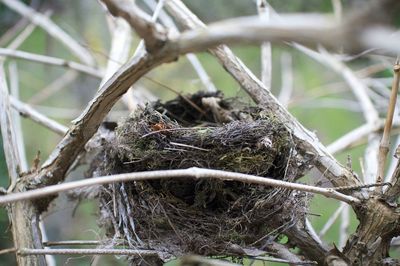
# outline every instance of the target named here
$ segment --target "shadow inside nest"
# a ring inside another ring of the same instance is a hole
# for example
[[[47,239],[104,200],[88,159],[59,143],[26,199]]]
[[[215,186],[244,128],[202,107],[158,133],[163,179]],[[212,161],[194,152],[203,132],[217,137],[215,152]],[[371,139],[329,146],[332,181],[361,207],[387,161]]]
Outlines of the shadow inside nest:
[[[159,251],[160,256],[149,264],[159,264],[168,259],[185,254],[246,256],[248,250],[263,250],[266,244],[277,237],[297,221],[304,219],[307,198],[304,193],[293,192],[288,190],[215,179],[194,180],[189,178],[132,182],[103,186],[97,196],[100,200],[100,215],[99,222],[110,238],[122,240],[131,248],[153,249]],[[296,151],[290,135],[282,122],[277,120],[274,115],[258,108],[245,106],[234,99],[228,100],[224,99],[221,93],[207,93],[201,92],[193,95],[181,96],[165,103],[158,102],[147,105],[144,109],[134,113],[112,131],[112,137],[102,138],[102,147],[92,161],[89,175],[93,176],[154,170],[181,169],[192,167],[209,168],[275,178],[282,180],[293,181],[302,175],[309,165]],[[140,263],[133,258],[135,265]]]

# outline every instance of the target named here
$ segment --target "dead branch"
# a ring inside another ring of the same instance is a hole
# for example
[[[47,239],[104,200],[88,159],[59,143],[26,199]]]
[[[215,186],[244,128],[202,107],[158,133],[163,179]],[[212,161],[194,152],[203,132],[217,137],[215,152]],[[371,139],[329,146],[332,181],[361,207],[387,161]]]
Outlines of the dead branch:
[[[190,63],[200,79],[207,91],[212,92],[218,91],[217,90],[211,79],[199,60],[195,54],[188,53],[190,54],[186,54],[186,57]],[[167,13],[162,10],[160,10],[160,17],[159,15],[160,20],[164,26],[168,27],[169,30],[175,32],[179,32],[179,31],[173,20]],[[155,0],[145,0],[144,2],[147,6],[153,10],[155,10],[157,4]]]
[[[99,70],[89,66],[83,65],[79,63],[59,58],[36,54],[10,49],[0,48],[0,56],[10,57],[28,60],[45,64],[53,65],[72,69],[86,74],[98,78],[102,78],[103,74]]]
[[[303,150],[315,154],[317,162],[316,166],[333,184],[338,186],[347,185],[354,185],[359,183],[359,180],[351,173],[334,159],[326,150],[313,133],[304,128],[278,101],[270,92],[265,89],[263,84],[251,72],[232,52],[227,46],[219,46],[211,51],[218,59],[223,66],[252,98],[257,103],[261,106],[274,112],[288,127],[292,132],[298,147]],[[173,15],[176,20],[186,28],[204,28],[205,26],[190,10],[185,7],[181,1],[177,0],[168,0],[166,6]]]
[[[198,265],[207,266],[239,266],[239,264],[233,263],[227,262],[229,261],[225,261],[214,259],[209,259],[199,256],[193,255],[189,255],[181,258],[179,264],[178,262],[178,266],[194,266]]]
[[[261,44],[261,79],[266,88],[270,90],[271,89],[272,71],[272,58],[271,43],[267,42]],[[270,19],[270,14],[269,5],[268,5],[266,0],[258,0],[257,3],[257,8],[260,19],[268,23]]]
[[[51,119],[40,113],[31,107],[29,105],[22,102],[13,97],[10,97],[10,102],[12,107],[14,108],[23,116],[31,119],[35,122],[41,125],[62,136],[67,132],[68,128],[54,120]]]
[[[4,148],[8,171],[11,183],[8,192],[13,191],[20,191],[21,187],[17,183],[19,178],[20,166],[19,156],[16,151],[17,146],[15,142],[15,135],[13,131],[10,110],[9,98],[7,86],[5,79],[5,75],[2,62],[0,68],[0,125],[2,132]],[[15,247],[42,248],[41,241],[41,236],[39,226],[39,216],[34,205],[30,201],[11,204],[9,213],[12,224],[12,233]],[[19,265],[45,265],[45,261],[43,256],[31,257],[24,258],[17,256],[17,261]]]
[[[11,118],[10,103],[9,97],[8,88],[6,81],[4,69],[2,63],[0,63],[0,102],[0,118],[1,130],[3,139],[4,151],[8,170],[11,183],[10,187],[13,188],[15,185],[19,176],[19,172],[21,167],[17,148],[18,146],[16,142],[14,130]]]
[[[123,0],[102,0],[111,14],[115,16],[124,18],[144,41],[148,52],[152,53],[163,47],[167,39],[167,32],[165,28],[159,24],[153,22],[151,18],[144,12],[139,8],[138,8],[134,2]]]
[[[150,55],[146,53],[141,53],[124,66],[109,80],[105,84],[98,92],[95,97],[82,114],[74,123],[74,124],[53,152],[49,158],[44,164],[38,176],[31,180],[31,187],[43,187],[49,185],[58,183],[64,180],[66,172],[82,149],[86,143],[93,135],[97,130],[104,118],[115,103],[129,88],[136,81],[153,68],[165,62],[171,61],[175,55],[168,54]]]
[[[393,69],[394,71],[394,77],[392,85],[392,90],[388,109],[385,123],[383,135],[379,146],[378,165],[378,170],[376,178],[377,182],[378,183],[382,182],[384,177],[385,164],[387,155],[389,151],[390,133],[392,128],[394,112],[396,107],[397,95],[399,87],[400,73],[400,67],[399,62],[396,62]],[[395,180],[390,180],[393,181]]]
[[[272,258],[267,258],[267,260],[265,261],[278,262],[292,264],[298,265],[309,264],[317,264],[317,262],[305,261],[304,261],[297,255],[292,252],[284,245],[279,243],[273,242],[266,246],[266,249],[277,257],[282,259],[277,259],[269,260]],[[257,255],[256,259],[264,260],[264,257],[258,256]]]
[[[75,55],[84,63],[89,66],[95,65],[95,62],[88,50],[81,46],[78,42],[59,27],[45,15],[42,14],[25,5],[23,2],[15,0],[2,0],[3,3],[9,7],[9,8],[32,21],[34,24],[38,25],[44,29],[48,34],[58,40],[64,45]]]
[[[354,197],[346,195],[329,188],[323,188],[278,180],[269,178],[224,171],[207,169],[194,167],[186,169],[153,171],[130,173],[99,177],[49,186],[37,189],[33,189],[25,192],[9,194],[4,196],[0,196],[0,205],[6,204],[22,200],[31,200],[57,194],[61,192],[84,187],[97,185],[131,181],[136,181],[158,179],[183,178],[216,178],[222,180],[237,181],[245,183],[284,188],[319,194],[331,198],[350,203],[358,204],[360,200]]]
[[[22,256],[39,255],[51,254],[54,255],[118,255],[137,256],[139,257],[158,256],[157,252],[151,250],[125,249],[108,249],[104,248],[94,249],[35,249],[24,248],[17,250],[17,254]]]

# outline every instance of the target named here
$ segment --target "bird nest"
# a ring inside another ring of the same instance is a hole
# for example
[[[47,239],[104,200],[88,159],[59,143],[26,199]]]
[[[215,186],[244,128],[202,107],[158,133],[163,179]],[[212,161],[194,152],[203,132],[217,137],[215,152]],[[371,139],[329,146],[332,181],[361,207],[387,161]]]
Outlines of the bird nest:
[[[217,179],[172,178],[168,179],[121,183],[103,186],[98,196],[100,200],[100,217],[99,222],[111,239],[122,239],[126,245],[132,248],[140,248],[156,250],[162,260],[188,253],[212,255],[246,256],[246,250],[263,249],[267,243],[278,236],[297,221],[304,218],[306,195],[284,189]],[[125,120],[116,127],[111,138],[103,139],[102,149],[93,160],[90,172],[92,176],[156,170],[181,169],[192,167],[210,168],[254,175],[289,181],[296,180],[308,166],[296,151],[289,131],[274,115],[255,107],[245,107],[236,100],[225,100],[220,93],[198,93],[190,96],[182,96],[165,103],[156,102],[148,105]]]

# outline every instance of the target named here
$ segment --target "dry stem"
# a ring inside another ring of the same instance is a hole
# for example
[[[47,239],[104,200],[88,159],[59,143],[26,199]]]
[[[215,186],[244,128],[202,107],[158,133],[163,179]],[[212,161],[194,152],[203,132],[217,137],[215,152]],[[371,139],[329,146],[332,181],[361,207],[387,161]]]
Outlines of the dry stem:
[[[314,193],[323,195],[329,198],[333,198],[350,204],[354,203],[356,204],[360,202],[357,198],[346,195],[329,188],[323,188],[278,180],[269,178],[230,172],[192,167],[187,169],[171,170],[152,171],[131,173],[99,177],[66,183],[44,187],[43,188],[30,190],[25,192],[10,194],[4,196],[0,196],[0,205],[1,205],[22,200],[30,200],[57,194],[57,193],[83,187],[120,182],[149,180],[156,179],[185,178],[214,178],[222,180],[237,181],[252,184],[284,188]]]
[[[399,88],[400,72],[400,67],[399,62],[396,62],[393,69],[394,71],[394,77],[392,85],[392,90],[388,109],[387,113],[387,117],[385,123],[384,130],[381,142],[379,147],[378,164],[378,170],[376,180],[377,183],[381,183],[384,177],[385,164],[387,155],[389,151],[390,138],[390,134],[392,126],[394,113],[396,105],[398,89]]]

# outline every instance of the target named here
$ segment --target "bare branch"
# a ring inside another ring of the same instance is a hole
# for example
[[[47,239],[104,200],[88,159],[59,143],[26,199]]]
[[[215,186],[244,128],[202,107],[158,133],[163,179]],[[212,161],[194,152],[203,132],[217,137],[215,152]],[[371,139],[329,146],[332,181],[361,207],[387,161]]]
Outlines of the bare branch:
[[[29,104],[33,105],[38,104],[47,99],[54,94],[62,89],[66,87],[70,84],[77,78],[78,74],[75,70],[68,70],[63,74],[44,88],[39,92],[31,97],[27,102]]]
[[[16,109],[22,116],[27,117],[31,119],[41,125],[62,136],[66,135],[65,134],[68,130],[68,128],[62,125],[56,121],[49,118],[35,110],[27,104],[23,103],[15,98],[14,97],[10,97],[10,102],[12,107]]]
[[[7,47],[8,49],[12,49],[14,50],[18,48],[31,34],[33,32],[37,25],[33,23],[32,23],[25,27],[24,29]],[[47,16],[51,13],[47,12],[45,15],[46,16]]]
[[[352,90],[355,96],[359,102],[362,108],[364,116],[367,122],[372,124],[376,123],[379,118],[378,112],[373,105],[367,93],[368,89],[360,79],[356,76],[352,70],[343,63],[338,60],[332,55],[325,51],[319,53],[300,45],[295,45],[295,48],[301,51],[312,58],[321,63],[330,67],[336,72],[341,75],[348,84]]]
[[[376,179],[378,183],[382,182],[384,177],[385,164],[387,155],[389,151],[390,134],[392,126],[394,113],[396,105],[398,89],[399,89],[400,73],[400,66],[398,60],[394,66],[393,71],[394,69],[394,76],[392,86],[392,90],[388,109],[385,124],[384,130],[381,142],[379,148],[379,154],[378,159],[379,163],[378,166],[378,170]],[[395,180],[391,180],[392,183]]]
[[[292,57],[289,53],[285,52],[283,52],[281,56],[281,71],[282,73],[281,90],[279,95],[278,98],[282,106],[286,107],[290,104],[289,103],[293,89],[293,82]]]
[[[0,205],[22,200],[30,200],[56,194],[61,192],[83,187],[120,182],[133,181],[139,181],[157,179],[184,178],[214,178],[224,180],[235,181],[253,184],[284,188],[302,191],[324,195],[325,197],[332,198],[349,203],[358,203],[361,201],[356,198],[338,192],[330,188],[323,188],[307,185],[283,181],[265,177],[260,177],[238,173],[229,172],[217,170],[205,169],[193,167],[193,168],[173,170],[168,170],[154,171],[130,173],[93,178],[50,186],[19,193],[4,195],[6,196],[0,196]]]
[[[78,119],[73,122],[74,124],[44,164],[37,178],[32,178],[32,187],[39,186],[45,186],[58,183],[64,179],[66,172],[83,148],[85,144],[94,134],[105,117],[112,107],[120,98],[135,82],[149,71],[162,63],[170,61],[174,59],[175,55],[171,53],[163,54],[165,53],[150,55],[146,53],[140,53],[118,71],[100,88],[95,97],[89,104],[85,110]]]
[[[60,246],[77,245],[98,245],[102,244],[102,242],[97,240],[68,240],[66,241],[47,241],[43,242],[43,245],[46,246]]]
[[[161,25],[154,22],[152,20],[147,14],[137,7],[135,3],[131,1],[121,0],[101,0],[107,7],[111,14],[115,16],[124,18],[144,41],[146,45],[146,49],[151,53],[163,47],[163,46],[167,40],[167,34],[166,30]]]
[[[317,262],[304,261],[297,255],[293,253],[285,246],[281,244],[274,242],[270,242],[266,247],[267,250],[273,254],[276,254],[276,256],[282,259],[268,258],[258,256],[254,258],[256,259],[263,260],[267,261],[285,263],[298,265],[309,264],[317,264]]]
[[[190,54],[186,54],[186,57],[190,63],[200,79],[207,91],[212,92],[218,91],[217,90],[210,77],[195,54],[188,53]],[[161,9],[159,17],[161,22],[171,31],[176,32],[180,32],[172,19],[167,13],[162,10]],[[157,4],[155,0],[144,0],[144,2],[150,9],[155,10]]]
[[[0,124],[3,140],[3,145],[8,169],[8,173],[11,181],[8,192],[15,191],[19,191],[22,189],[18,186],[17,179],[19,178],[20,164],[19,157],[15,140],[10,113],[10,107],[8,91],[4,73],[3,64],[0,62]],[[10,219],[12,222],[12,233],[14,240],[14,246],[17,248],[21,247],[36,248],[41,248],[40,232],[38,216],[35,208],[31,202],[18,202],[11,205],[9,210]],[[22,258],[17,255],[17,261],[19,265],[44,265],[44,256],[39,256],[31,258]]]
[[[231,262],[213,259],[210,259],[195,255],[190,255],[180,258],[180,259],[177,265],[180,266],[194,266],[198,265],[207,266],[239,266],[239,264],[231,263]]]
[[[339,231],[339,239],[338,244],[339,248],[344,248],[345,245],[348,238],[348,233],[350,222],[350,206],[344,203],[340,203],[345,206],[344,207],[341,213],[341,221]]]
[[[334,24],[322,19],[304,15],[300,20],[300,18],[286,17],[281,20],[273,19],[267,23],[258,17],[250,17],[233,19],[214,23],[208,25],[207,29],[201,29],[184,32],[180,35],[170,40],[176,43],[181,53],[195,52],[199,51],[222,44],[255,43],[253,42],[261,43],[267,41],[274,43],[279,43],[292,41],[298,43],[310,46],[314,46],[316,43],[320,43],[329,48],[337,48],[343,37],[341,34],[341,28]],[[280,22],[285,20],[286,23]]]
[[[3,141],[3,146],[7,167],[10,180],[10,189],[13,189],[18,179],[21,166],[20,157],[18,153],[14,130],[13,125],[11,118],[10,103],[10,99],[8,91],[4,69],[2,63],[0,63],[0,125]]]
[[[110,51],[108,56],[109,58],[105,72],[100,86],[104,85],[105,82],[127,61],[131,47],[132,37],[131,27],[129,25],[126,21],[120,18],[114,18],[110,16],[110,34],[112,35],[111,40],[111,46]]]
[[[152,256],[156,256],[159,254],[155,251],[150,250],[128,249],[101,249],[103,248],[97,249],[33,249],[23,248],[18,250],[17,249],[17,254],[22,256],[37,255],[43,255],[47,254],[56,255],[121,255],[136,256],[143,257]]]
[[[101,82],[101,86],[120,68],[122,64],[126,63],[129,57],[129,52],[131,48],[132,40],[132,33],[130,25],[122,18],[116,18],[108,16],[109,20],[111,35],[112,35],[111,46],[109,54],[109,58],[106,69],[105,74]],[[136,107],[132,96],[127,93],[122,96],[122,100],[124,104],[128,107],[129,111],[133,111]]]
[[[0,255],[3,255],[9,253],[13,253],[17,251],[17,249],[15,248],[6,248],[8,249],[4,249],[0,250]]]
[[[330,217],[321,230],[318,235],[321,237],[323,237],[328,231],[332,226],[340,215],[345,205],[343,204],[345,203],[341,203],[339,207],[336,210]]]
[[[23,133],[20,114],[15,110],[13,110],[12,113],[13,128],[15,129],[15,134],[17,149],[19,157],[20,167],[20,171],[23,172],[28,170],[28,164],[26,159],[25,142],[23,137]],[[19,98],[19,78],[17,66],[15,62],[11,62],[9,65],[10,94],[14,97]]]
[[[272,71],[272,58],[271,43],[267,42],[263,42],[261,46],[261,79],[266,88],[270,90],[271,89]],[[270,19],[270,10],[268,4],[266,0],[257,0],[257,8],[259,16],[262,21],[268,22]]]
[[[7,56],[15,58],[23,59],[41,63],[46,64],[69,68],[98,78],[100,78],[104,75],[100,71],[94,68],[71,61],[66,60],[58,58],[30,53],[26,52],[3,48],[0,48],[0,56]]]
[[[215,49],[211,49],[211,53],[215,55],[223,66],[252,98],[257,103],[263,107],[273,111],[288,127],[292,131],[298,147],[302,150],[311,152],[315,154],[317,159],[316,165],[319,170],[326,175],[329,180],[335,185],[340,186],[355,185],[360,183],[355,176],[335,160],[326,150],[319,141],[314,134],[304,128],[277,100],[250,71],[232,52],[227,46],[220,46]],[[175,0],[170,0],[165,3],[167,7],[177,21],[187,28],[195,28],[197,27],[204,28],[205,26],[191,11],[187,9],[181,1]]]
[[[371,133],[379,130],[383,128],[383,121],[381,120],[379,124],[369,124],[367,123],[359,127],[358,127],[347,133],[329,145],[328,144],[327,149],[330,153],[334,154],[342,151],[350,147],[361,140],[361,139],[365,138]]]
[[[331,0],[333,8],[335,18],[339,23],[342,19],[343,9],[342,5],[341,0]]]
[[[23,2],[15,0],[0,0],[11,9],[20,14],[21,16],[26,17],[31,20],[34,24],[38,25],[42,28],[51,36],[58,40],[64,45],[75,55],[84,63],[90,66],[95,65],[95,61],[89,52],[83,47],[78,43],[69,35],[59,27],[45,15],[42,14],[25,5]]]
[[[364,153],[364,166],[365,164],[363,180],[366,184],[373,183],[375,182],[378,169],[378,156],[380,141],[380,136],[379,132],[375,131],[370,133],[367,138],[367,146]],[[376,189],[380,189],[382,188],[378,188]]]

